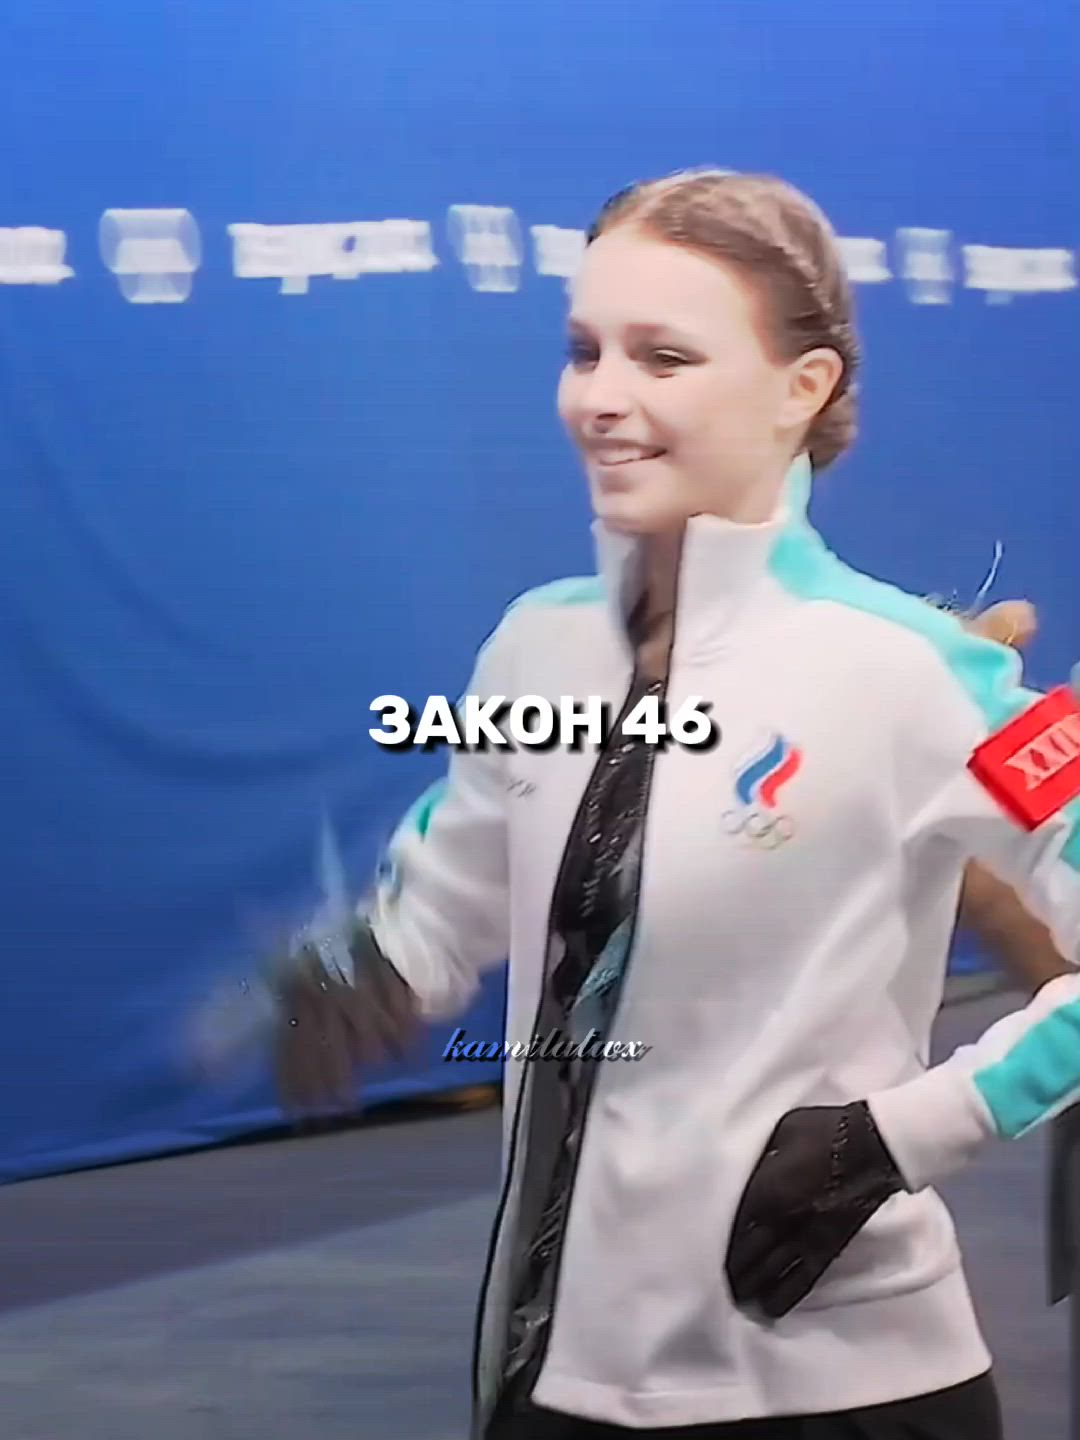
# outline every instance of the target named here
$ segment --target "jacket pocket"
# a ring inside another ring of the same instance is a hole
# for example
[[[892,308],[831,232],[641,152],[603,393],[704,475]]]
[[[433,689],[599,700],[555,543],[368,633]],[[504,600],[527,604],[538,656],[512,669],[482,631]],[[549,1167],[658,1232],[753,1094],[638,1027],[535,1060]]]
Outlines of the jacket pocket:
[[[813,1290],[796,1308],[801,1313],[921,1291],[941,1279],[961,1263],[953,1221],[942,1199],[930,1188],[914,1194],[903,1192],[892,1197],[876,1212],[820,1278]]]

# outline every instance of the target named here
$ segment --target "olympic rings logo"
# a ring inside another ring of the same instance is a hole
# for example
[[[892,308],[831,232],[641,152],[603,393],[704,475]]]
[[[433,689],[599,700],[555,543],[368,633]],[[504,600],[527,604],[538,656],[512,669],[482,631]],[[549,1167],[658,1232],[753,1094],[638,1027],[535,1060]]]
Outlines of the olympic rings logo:
[[[741,837],[747,844],[763,850],[774,850],[791,840],[797,831],[794,822],[789,816],[782,814],[773,814],[748,808],[726,810],[721,817],[721,824],[725,834]]]

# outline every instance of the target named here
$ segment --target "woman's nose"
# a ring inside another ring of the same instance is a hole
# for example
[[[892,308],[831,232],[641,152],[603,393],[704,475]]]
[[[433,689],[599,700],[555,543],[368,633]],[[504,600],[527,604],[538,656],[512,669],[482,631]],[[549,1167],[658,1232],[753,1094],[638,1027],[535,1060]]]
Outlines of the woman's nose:
[[[606,363],[601,361],[583,378],[583,387],[580,393],[580,403],[586,419],[598,420],[605,417],[618,418],[625,416],[633,407],[632,391],[624,368],[615,363]]]

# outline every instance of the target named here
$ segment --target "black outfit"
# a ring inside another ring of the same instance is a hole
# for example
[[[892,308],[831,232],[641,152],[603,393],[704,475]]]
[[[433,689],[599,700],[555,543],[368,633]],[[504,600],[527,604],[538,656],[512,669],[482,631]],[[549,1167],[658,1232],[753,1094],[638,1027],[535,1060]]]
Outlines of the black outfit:
[[[986,1374],[969,1382],[923,1396],[834,1414],[741,1421],[662,1429],[634,1430],[583,1420],[536,1408],[517,1420],[515,1429],[505,1432],[515,1440],[1003,1440],[1002,1419],[993,1379]]]
[[[662,684],[636,675],[609,744],[600,756],[579,806],[555,889],[551,914],[552,942],[538,1030],[544,1037],[555,1031],[581,1043],[591,1029],[603,1036],[614,1012],[633,925],[652,752],[640,738],[623,738],[620,721],[645,694],[659,694]],[[514,1279],[501,1395],[487,1440],[516,1436],[543,1359],[553,1311],[559,1259],[588,1100],[595,1075],[595,1061],[579,1057],[541,1064],[535,1073],[517,1254],[523,1256]]]

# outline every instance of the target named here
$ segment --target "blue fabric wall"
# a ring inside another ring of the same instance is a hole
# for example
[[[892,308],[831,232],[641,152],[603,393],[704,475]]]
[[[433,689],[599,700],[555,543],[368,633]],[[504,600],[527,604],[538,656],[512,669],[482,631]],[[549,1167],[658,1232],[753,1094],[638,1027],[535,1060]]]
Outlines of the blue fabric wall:
[[[864,437],[854,457],[820,482],[813,517],[845,558],[914,589],[972,596],[1002,539],[1005,557],[994,595],[1028,594],[1045,616],[1031,664],[1035,683],[1056,683],[1080,652],[1073,572],[1080,531],[1076,288],[988,296],[966,245],[1066,250],[1080,242],[1076,10],[1050,0],[797,5],[786,0],[504,4],[491,0],[7,0],[0,15],[0,120],[5,142],[0,229],[0,737],[4,760],[0,1180],[187,1145],[271,1124],[279,1117],[265,1066],[227,1085],[194,1083],[183,1062],[184,1025],[211,986],[245,976],[255,934],[310,903],[320,817],[328,811],[358,884],[396,818],[443,762],[382,751],[366,735],[374,695],[456,692],[503,605],[526,586],[591,568],[585,491],[553,413],[566,293],[537,257],[533,225],[581,229],[608,193],[634,178],[694,163],[779,171],[816,195],[845,237],[879,239],[889,278],[859,283],[867,358]],[[430,223],[432,268],[292,284],[237,275],[234,225],[315,225],[391,219]],[[448,212],[459,204],[500,207],[496,239],[520,228],[520,264],[489,283],[461,262]],[[442,1031],[423,1054],[372,1079],[374,1099],[462,1081],[440,1058]],[[898,233],[915,226],[946,233],[920,252],[954,272],[941,290],[914,282],[919,253]],[[498,1035],[502,977],[494,976],[466,1022],[471,1035]],[[1075,274],[1074,253],[1041,261],[1042,273]]]

